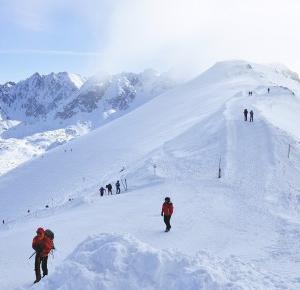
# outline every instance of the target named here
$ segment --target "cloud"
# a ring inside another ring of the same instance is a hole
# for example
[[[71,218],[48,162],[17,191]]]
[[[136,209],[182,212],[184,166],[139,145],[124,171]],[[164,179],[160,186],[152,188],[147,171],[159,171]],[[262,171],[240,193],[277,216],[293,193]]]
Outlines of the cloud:
[[[84,51],[84,52],[79,51],[61,50],[45,50],[31,49],[27,49],[25,50],[0,50],[0,54],[13,55],[26,55],[30,54],[32,55],[36,54],[49,55],[55,55],[74,56],[98,56],[102,55],[98,52],[88,52]]]
[[[113,1],[105,0],[29,0],[3,0],[2,7],[1,6],[0,16],[4,17],[9,14],[9,20],[21,27],[25,29],[38,32],[46,30],[52,27],[55,22],[57,14],[60,15],[71,13],[76,14],[82,18],[87,23],[94,26],[94,30],[98,29],[96,24],[99,24],[102,16],[109,12],[110,7]]]
[[[19,46],[20,50],[0,51],[1,54],[33,54],[83,56],[91,56],[86,58],[86,66],[92,72],[100,69],[111,72],[118,72],[122,70],[140,71],[148,67],[152,67],[162,70],[176,68],[184,74],[197,74],[218,60],[231,59],[243,59],[260,62],[282,62],[294,69],[300,70],[300,60],[297,55],[300,48],[300,41],[297,29],[300,25],[298,14],[300,10],[300,1],[295,0],[179,0],[27,0],[3,0],[5,4],[0,11],[1,22],[13,21],[23,29],[34,32],[50,31],[49,36],[57,34],[57,30],[75,39],[62,41],[62,46],[50,41],[39,47],[37,40],[33,49],[23,50],[21,48],[30,48],[30,42]],[[79,23],[73,33],[68,33],[72,26],[74,20]],[[87,45],[75,47],[78,43]],[[42,46],[46,50],[39,50]]]
[[[184,72],[192,70],[199,73],[202,69],[212,64],[216,61],[225,59],[240,58],[262,62],[277,61],[284,62],[288,65],[296,65],[300,70],[300,60],[295,63],[300,47],[299,35],[297,29],[300,25],[300,20],[297,14],[300,9],[300,2],[295,0],[246,0],[242,1],[234,0],[143,0],[130,0],[126,1],[119,1],[112,14],[108,29],[110,37],[103,49],[98,64],[109,70],[117,71],[127,69],[137,70],[151,65],[163,70],[174,67],[181,68]]]

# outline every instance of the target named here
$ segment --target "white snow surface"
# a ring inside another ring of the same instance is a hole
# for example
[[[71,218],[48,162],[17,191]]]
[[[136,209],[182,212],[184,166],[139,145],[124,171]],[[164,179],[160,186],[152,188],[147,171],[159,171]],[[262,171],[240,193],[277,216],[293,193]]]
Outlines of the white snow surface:
[[[299,121],[300,83],[296,75],[284,67],[276,65],[261,65],[240,61],[230,61],[217,64],[194,80],[180,87],[156,97],[142,106],[86,135],[56,148],[0,177],[0,212],[6,222],[0,228],[0,289],[28,288],[33,278],[33,261],[29,260],[31,239],[38,225],[50,228],[56,233],[56,258],[49,261],[50,275],[35,289],[108,289],[300,289],[300,171]],[[170,196],[176,208],[171,221],[172,231],[164,234],[160,211],[161,203],[166,195]],[[98,187],[125,177],[130,190],[119,195],[99,197]],[[254,110],[254,123],[243,122],[243,109]],[[220,161],[222,178],[217,178]],[[250,89],[254,96],[247,96]]]
[[[189,289],[193,290],[204,289],[233,290],[250,289],[249,285],[256,289],[281,289],[286,286],[280,278],[257,270],[253,265],[242,262],[237,257],[231,256],[225,259],[215,258],[204,252],[198,252],[195,256],[191,257],[174,250],[159,250],[137,240],[129,235],[109,234],[100,234],[86,239],[68,257],[49,279],[43,281],[32,289],[50,290],[54,289],[61,290],[97,289],[101,290],[112,289],[136,290],[145,289],[172,289],[176,290]]]

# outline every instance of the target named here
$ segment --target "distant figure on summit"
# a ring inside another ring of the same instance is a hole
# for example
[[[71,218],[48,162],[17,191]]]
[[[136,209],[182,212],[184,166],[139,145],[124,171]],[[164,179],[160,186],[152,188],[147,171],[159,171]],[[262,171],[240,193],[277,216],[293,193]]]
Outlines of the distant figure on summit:
[[[254,114],[252,110],[250,112],[250,120],[248,121],[253,122],[253,116]]]
[[[268,88],[268,95],[270,92],[270,88]]]
[[[247,109],[244,109],[244,121],[247,121],[248,111]]]
[[[171,227],[170,222],[171,217],[173,213],[173,205],[170,199],[170,197],[166,197],[165,200],[165,201],[162,206],[161,215],[162,216],[164,217],[164,222],[166,226],[166,228],[165,232],[166,232],[170,231]]]

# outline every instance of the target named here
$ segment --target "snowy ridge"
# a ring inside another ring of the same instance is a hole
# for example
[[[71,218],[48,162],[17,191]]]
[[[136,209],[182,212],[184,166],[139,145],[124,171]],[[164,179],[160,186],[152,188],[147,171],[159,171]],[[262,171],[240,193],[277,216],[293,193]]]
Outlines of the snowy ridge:
[[[156,265],[162,271],[171,269],[178,274],[175,287],[187,281],[175,270],[180,267],[199,286],[206,282],[202,289],[299,289],[300,233],[300,165],[299,127],[294,123],[300,113],[299,98],[300,87],[298,79],[288,72],[281,73],[277,68],[245,62],[237,61],[218,64],[194,80],[171,91],[165,92],[125,115],[106,124],[88,134],[52,150],[45,155],[23,165],[0,178],[0,210],[7,222],[0,230],[0,241],[9,246],[0,248],[0,256],[7,260],[1,282],[7,290],[30,281],[32,266],[20,271],[18,281],[14,280],[15,262],[22,264],[26,257],[26,244],[37,226],[43,225],[55,230],[57,243],[60,249],[51,267],[58,266],[57,271],[45,281],[44,289],[54,289],[55,283],[60,283],[62,276],[73,276],[64,269],[71,269],[85,281],[90,280],[89,289],[96,289],[100,276],[109,279],[98,283],[111,283],[115,288],[120,290],[118,277],[125,277],[122,266],[134,269],[130,261],[136,259],[147,266],[149,260],[159,261]],[[161,202],[166,195],[170,195],[175,206],[171,233],[164,234],[160,213]],[[119,195],[99,197],[98,187],[126,176],[130,190]],[[130,276],[128,289],[136,287],[142,272],[129,270],[125,273]],[[102,233],[118,232],[123,235],[101,235],[87,240],[64,263],[65,259],[87,236]],[[18,239],[24,240],[22,253],[13,261],[9,261],[9,253],[18,246]],[[107,262],[104,249],[114,258],[115,264],[104,264],[116,275],[110,275],[104,272],[100,262]],[[149,288],[164,285],[150,277],[160,275],[153,269],[152,276],[143,276]],[[254,109],[254,122],[250,123],[243,120],[243,108]],[[169,258],[175,253],[165,249],[178,249],[178,259]],[[124,235],[128,233],[143,242],[139,243]],[[217,179],[220,161],[222,178]],[[186,289],[196,289],[190,283]],[[197,256],[198,251],[205,251],[203,255]],[[146,258],[139,253],[146,251]],[[292,148],[288,158],[289,144]],[[65,284],[66,290],[72,284]],[[204,254],[209,252],[207,261]]]
[[[44,281],[32,289],[40,289],[47,290],[58,289],[87,290],[94,289],[103,290],[112,289],[135,290],[145,289],[150,290],[160,290],[164,289],[177,290],[187,289],[192,290],[207,289],[222,290],[259,289],[286,289],[287,285],[291,289],[297,289],[277,277],[257,270],[253,265],[244,263],[237,258],[232,256],[225,260],[213,257],[204,252],[199,252],[192,258],[177,251],[167,250],[157,250],[128,235],[108,234],[102,234],[88,238],[77,247],[49,279]],[[26,287],[17,289],[30,289]]]

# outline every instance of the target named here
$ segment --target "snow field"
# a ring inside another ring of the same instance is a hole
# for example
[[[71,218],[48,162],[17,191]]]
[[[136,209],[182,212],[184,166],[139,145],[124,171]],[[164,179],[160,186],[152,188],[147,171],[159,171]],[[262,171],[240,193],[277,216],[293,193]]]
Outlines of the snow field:
[[[55,289],[56,285],[70,289],[72,274],[75,271],[75,281],[86,281],[86,289],[125,289],[120,287],[125,275],[129,276],[126,286],[131,290],[145,282],[145,289],[161,289],[168,277],[162,273],[174,272],[172,289],[299,289],[300,231],[297,203],[300,151],[294,150],[290,161],[286,156],[287,145],[295,138],[288,130],[268,116],[264,107],[271,97],[279,105],[285,95],[290,102],[290,91],[282,93],[281,89],[268,96],[266,92],[268,87],[287,86],[297,93],[298,83],[287,72],[281,73],[269,68],[238,62],[218,64],[197,79],[171,92],[162,95],[123,117],[110,123],[87,135],[49,152],[45,156],[16,169],[0,179],[0,207],[2,214],[17,219],[0,232],[0,255],[4,260],[5,268],[0,281],[5,289],[12,289],[30,281],[33,274],[32,265],[20,270],[17,281],[14,274],[16,265],[23,264],[30,254],[28,245],[37,226],[43,225],[55,231],[58,248],[56,259],[52,261],[51,268],[57,267],[57,271],[42,284],[45,289]],[[95,194],[99,185],[118,179],[124,165],[130,189],[126,194],[101,198]],[[28,207],[39,208],[47,199],[62,200],[75,193],[74,206],[57,203],[57,207],[37,216],[29,216],[25,219],[16,218]],[[171,220],[172,230],[167,234],[163,233],[163,224],[159,214],[162,201],[166,195],[170,195],[175,205],[175,213]],[[242,112],[245,107],[255,110],[254,123],[244,122]],[[11,261],[9,255],[18,245],[17,241],[22,241],[22,252]],[[222,179],[217,179],[218,163],[221,155]],[[97,234],[80,245],[74,253],[76,246],[88,236]],[[254,91],[253,97],[249,98],[247,93],[250,89]],[[130,261],[135,261],[140,266],[137,270]],[[190,279],[186,281],[181,273],[186,273]],[[290,110],[297,112],[297,106],[291,106]],[[14,208],[2,205],[15,204]],[[113,259],[107,259],[108,252]],[[86,258],[91,256],[92,264]],[[140,240],[129,237],[128,233]],[[67,279],[63,285],[62,277]]]

